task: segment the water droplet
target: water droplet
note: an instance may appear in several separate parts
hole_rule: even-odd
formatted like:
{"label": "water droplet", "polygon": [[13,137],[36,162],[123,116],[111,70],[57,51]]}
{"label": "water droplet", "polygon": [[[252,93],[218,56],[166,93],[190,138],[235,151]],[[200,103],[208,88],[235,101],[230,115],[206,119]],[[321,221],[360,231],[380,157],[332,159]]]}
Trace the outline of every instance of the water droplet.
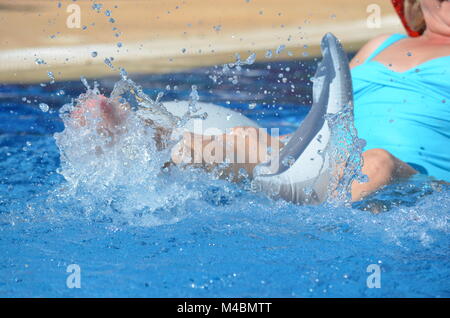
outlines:
{"label": "water droplet", "polygon": [[128,75],[127,71],[123,68],[120,68],[120,75],[123,80],[126,80],[128,76]]}
{"label": "water droplet", "polygon": [[245,62],[245,64],[250,65],[251,65],[255,62],[256,58],[256,53],[253,53],[249,56],[248,56]]}
{"label": "water droplet", "polygon": [[280,54],[285,48],[287,46],[284,45],[280,45],[276,50],[276,54]]}
{"label": "water droplet", "polygon": [[249,175],[246,169],[242,168],[240,168],[238,172],[238,176],[239,178],[243,178],[245,179],[249,177]]}
{"label": "water droplet", "polygon": [[98,3],[94,3],[92,6],[92,9],[98,11],[96,12],[100,12],[101,8],[102,10],[103,5]]}
{"label": "water droplet", "polygon": [[114,67],[110,58],[105,58],[104,61],[105,64],[111,68],[115,68]]}
{"label": "water droplet", "polygon": [[88,91],[90,88],[90,87],[86,78],[82,76],[81,78],[80,76],[80,79],[82,83],[86,88]]}
{"label": "water droplet", "polygon": [[50,82],[51,84],[55,83],[55,78],[53,72],[49,71],[47,74],[51,81]]}
{"label": "water droplet", "polygon": [[91,56],[94,58],[98,56],[98,53],[96,51],[92,51],[94,52],[91,52]]}
{"label": "water droplet", "polygon": [[197,107],[197,103],[199,100],[199,96],[196,85],[192,85],[191,87],[191,91],[189,97],[189,101],[188,108],[191,113],[194,113],[198,111]]}
{"label": "water droplet", "polygon": [[49,108],[49,105],[48,105],[44,103],[40,103],[39,105],[39,109],[40,107],[41,111],[46,112],[48,112]]}
{"label": "water droplet", "polygon": [[265,54],[265,57],[268,58],[272,58],[273,54],[271,50],[267,50]]}
{"label": "water droplet", "polygon": [[43,64],[47,64],[44,60],[40,58],[36,58],[35,61],[36,64],[41,65]]}
{"label": "water droplet", "polygon": [[283,158],[282,162],[281,162],[283,166],[287,167],[291,167],[295,162],[295,158],[293,156],[289,155],[287,157]]}
{"label": "water droplet", "polygon": [[322,141],[322,136],[320,133],[317,137],[317,140],[320,144]]}

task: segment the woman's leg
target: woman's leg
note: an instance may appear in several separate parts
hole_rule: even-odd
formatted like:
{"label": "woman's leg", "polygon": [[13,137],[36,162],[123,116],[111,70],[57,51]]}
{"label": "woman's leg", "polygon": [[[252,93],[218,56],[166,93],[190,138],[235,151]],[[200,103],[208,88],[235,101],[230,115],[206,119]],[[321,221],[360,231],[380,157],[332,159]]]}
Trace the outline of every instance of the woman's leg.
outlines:
{"label": "woman's leg", "polygon": [[[367,175],[369,180],[365,183],[361,183],[354,181],[352,185],[352,200],[357,201],[395,180],[402,178],[406,178],[418,172],[412,168],[412,167],[395,157],[387,151],[383,149],[371,149],[363,153],[363,165],[362,170],[363,174]],[[231,134],[222,136],[225,141],[223,145],[227,144],[233,149],[232,154],[238,154],[242,153],[241,157],[248,158],[250,153],[256,152],[257,154],[255,162],[233,163],[225,172],[225,176],[228,174],[238,175],[240,169],[245,169],[250,177],[253,169],[256,165],[267,160],[267,149],[277,144],[276,150],[282,148],[284,144],[277,138],[272,138],[268,135],[263,138],[257,133],[257,129],[250,127],[237,127],[232,130]],[[99,95],[97,99],[90,100],[83,103],[72,113],[72,117],[82,126],[85,125],[83,114],[88,111],[98,115],[102,120],[99,124],[98,129],[106,130],[112,134],[119,133],[117,129],[126,117],[129,110],[118,103],[107,99],[106,97]],[[188,157],[193,154],[195,137],[181,142],[182,148],[187,148]],[[200,149],[194,149],[203,151],[204,147],[212,141],[211,137],[199,136],[195,138],[201,138]],[[186,156],[186,151],[176,151],[177,157],[182,153]],[[224,147],[224,155],[229,149],[229,147]],[[172,160],[179,163],[182,159]],[[206,164],[211,167],[211,162]]]}
{"label": "woman's leg", "polygon": [[[211,170],[219,164],[227,162],[228,163],[221,172],[222,177],[227,178],[232,177],[231,180],[236,181],[242,180],[238,176],[242,174],[242,168],[246,171],[247,176],[253,178],[253,169],[259,164],[270,159],[269,150],[277,151],[283,147],[283,136],[275,138],[270,136],[266,132],[254,127],[233,127],[228,133],[215,136],[197,135],[186,132],[182,141],[173,149],[172,156],[172,162],[178,164],[194,164],[202,166],[208,170]],[[217,155],[217,151],[220,151],[220,155]]]}
{"label": "woman's leg", "polygon": [[382,187],[398,179],[409,177],[418,172],[409,165],[395,157],[386,150],[377,148],[368,150],[363,153],[363,162],[362,173],[368,176],[369,181],[365,183],[361,183],[354,181],[352,185],[352,201],[357,201],[381,188]]}
{"label": "woman's leg", "polygon": [[[418,172],[409,165],[395,157],[387,151],[383,149],[371,149],[363,152],[363,162],[362,173],[368,176],[368,182],[362,183],[354,181],[352,185],[352,201],[357,201],[396,180],[409,177]],[[283,146],[282,142],[269,138],[266,139],[270,144],[261,143],[258,137],[251,142],[258,147],[249,147],[249,142],[248,135],[244,132],[255,128],[243,127],[236,127],[233,131],[233,135],[244,139],[246,147],[240,148],[235,147],[239,143],[233,142],[234,153],[244,152],[246,157],[248,157],[248,152],[255,152],[260,147],[264,150],[272,143],[279,142],[279,148]],[[210,137],[200,136],[190,136],[194,138],[185,139],[183,144],[185,148],[184,151],[177,151],[178,156],[183,153],[192,159],[195,147],[193,141],[196,137],[201,139],[200,146],[197,151],[203,151],[205,145],[213,142]],[[231,163],[228,169],[224,170],[224,177],[232,173],[236,175],[237,171],[242,168],[246,169],[250,177],[253,169],[264,158],[259,158],[258,163],[244,164]],[[176,160],[172,159],[176,162],[181,162],[180,157]],[[230,137],[224,135],[222,138]]]}

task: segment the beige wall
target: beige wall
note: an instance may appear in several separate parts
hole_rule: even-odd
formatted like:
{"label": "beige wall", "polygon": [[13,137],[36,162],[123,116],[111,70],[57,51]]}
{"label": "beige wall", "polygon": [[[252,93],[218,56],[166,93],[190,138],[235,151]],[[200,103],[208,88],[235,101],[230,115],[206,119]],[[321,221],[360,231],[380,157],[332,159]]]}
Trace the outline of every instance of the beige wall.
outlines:
{"label": "beige wall", "polygon": [[[93,11],[91,0],[0,0],[0,82],[15,81],[37,81],[46,79],[48,69],[58,74],[57,79],[75,78],[81,75],[100,76],[114,72],[104,65],[103,58],[111,56],[115,57],[115,65],[124,67],[130,72],[161,72],[232,61],[235,52],[240,52],[244,57],[251,52],[257,52],[258,59],[262,59],[266,50],[273,50],[282,43],[288,48],[276,58],[300,58],[306,52],[311,55],[317,54],[320,38],[327,30],[335,33],[351,51],[359,48],[363,42],[380,33],[402,31],[388,0],[249,0],[150,0],[118,0],[96,1],[104,5],[100,13]],[[87,26],[87,30],[66,27],[67,6],[73,3],[81,6],[81,26]],[[380,29],[367,28],[366,20],[369,15],[366,10],[369,4],[378,4],[381,10],[382,20]],[[105,9],[111,10],[115,23],[108,22],[109,17],[104,14]],[[43,58],[48,64],[36,65],[34,61],[36,57]],[[112,27],[117,27],[121,35],[116,37]],[[98,51],[97,58],[90,56],[90,51]],[[120,50],[116,45],[118,41],[124,43]],[[293,57],[287,55],[288,49],[294,53]]]}

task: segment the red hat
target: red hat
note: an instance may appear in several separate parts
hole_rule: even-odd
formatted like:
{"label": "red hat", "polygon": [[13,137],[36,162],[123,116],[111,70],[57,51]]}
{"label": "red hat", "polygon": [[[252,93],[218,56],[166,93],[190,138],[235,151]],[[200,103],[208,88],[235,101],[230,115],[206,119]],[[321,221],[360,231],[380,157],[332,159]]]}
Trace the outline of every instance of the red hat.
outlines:
{"label": "red hat", "polygon": [[404,6],[404,0],[391,0],[392,3],[394,7],[402,22],[402,23],[406,30],[409,36],[414,37],[420,36],[420,33],[411,29],[408,25],[408,24],[405,17]]}

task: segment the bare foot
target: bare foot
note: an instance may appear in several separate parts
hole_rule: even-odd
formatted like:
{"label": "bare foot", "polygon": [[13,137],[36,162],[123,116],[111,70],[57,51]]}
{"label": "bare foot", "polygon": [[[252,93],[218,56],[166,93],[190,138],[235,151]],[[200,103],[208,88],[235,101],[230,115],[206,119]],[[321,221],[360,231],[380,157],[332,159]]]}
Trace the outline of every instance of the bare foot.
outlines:
{"label": "bare foot", "polygon": [[122,125],[129,115],[129,106],[125,104],[120,104],[118,101],[109,99],[103,95],[96,95],[84,100],[80,100],[73,111],[71,112],[71,116],[79,126],[83,127],[86,126],[89,120],[100,119],[97,125],[97,130],[102,133],[105,133],[109,135],[121,132],[124,128]]}

